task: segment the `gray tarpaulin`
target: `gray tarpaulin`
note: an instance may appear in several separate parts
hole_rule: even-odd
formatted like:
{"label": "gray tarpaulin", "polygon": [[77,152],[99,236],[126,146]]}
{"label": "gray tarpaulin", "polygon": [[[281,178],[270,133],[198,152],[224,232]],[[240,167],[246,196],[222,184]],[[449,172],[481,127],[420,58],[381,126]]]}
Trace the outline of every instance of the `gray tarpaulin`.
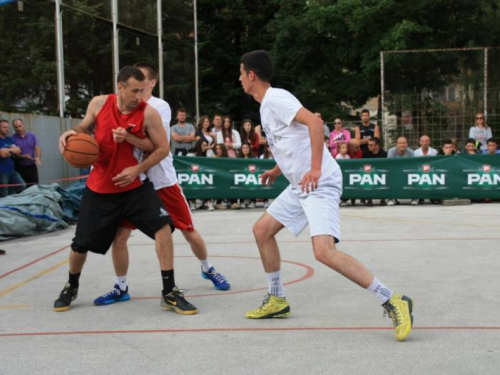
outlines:
{"label": "gray tarpaulin", "polygon": [[0,241],[5,240],[44,233],[68,227],[69,223],[76,221],[78,211],[80,207],[80,198],[71,193],[64,190],[57,184],[49,185],[36,185],[29,188],[18,194],[8,196],[0,199]]}

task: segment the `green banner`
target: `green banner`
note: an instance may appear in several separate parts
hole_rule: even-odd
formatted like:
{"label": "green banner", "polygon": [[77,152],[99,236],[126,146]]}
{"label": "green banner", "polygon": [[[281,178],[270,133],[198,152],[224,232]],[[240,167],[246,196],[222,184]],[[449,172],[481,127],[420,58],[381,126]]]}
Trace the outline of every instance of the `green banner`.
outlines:
{"label": "green banner", "polygon": [[[383,159],[360,159],[339,161],[343,175],[343,198],[382,198],[441,199],[462,198],[479,199],[483,198],[500,199],[500,155],[455,155],[448,156]],[[179,182],[188,198],[225,198],[229,199],[244,198],[275,198],[289,184],[282,175],[273,186],[262,186],[259,176],[266,170],[272,168],[275,164],[273,160],[217,158],[174,157],[174,164],[177,171]]]}

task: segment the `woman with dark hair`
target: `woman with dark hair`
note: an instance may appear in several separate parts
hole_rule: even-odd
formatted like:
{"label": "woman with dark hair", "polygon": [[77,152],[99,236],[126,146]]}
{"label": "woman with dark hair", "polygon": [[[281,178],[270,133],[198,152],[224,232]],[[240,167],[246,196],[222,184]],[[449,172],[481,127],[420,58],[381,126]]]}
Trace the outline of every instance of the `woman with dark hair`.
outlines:
{"label": "woman with dark hair", "polygon": [[247,143],[251,145],[251,148],[255,157],[258,157],[259,153],[260,141],[259,133],[258,135],[255,131],[255,127],[250,119],[245,119],[242,124],[240,132],[241,140],[242,144]]}
{"label": "woman with dark hair", "polygon": [[[243,143],[241,148],[238,154],[238,158],[250,159],[254,159],[255,158],[253,152],[253,151],[249,143]],[[256,199],[242,199],[244,200],[240,200],[241,206],[241,208],[255,208],[256,204]]]}
{"label": "woman with dark hair", "polygon": [[233,129],[231,118],[228,116],[224,116],[223,121],[223,125],[220,133],[217,134],[217,144],[225,144],[228,153],[228,157],[235,158],[237,157],[237,152],[241,146],[241,140],[240,135],[237,131]]}
{"label": "woman with dark hair", "polygon": [[208,144],[206,140],[202,138],[200,138],[196,143],[194,149],[194,156],[199,157],[207,157],[209,148]]}
{"label": "woman with dark hair", "polygon": [[475,139],[477,149],[479,149],[482,151],[487,150],[487,140],[493,137],[491,128],[486,124],[485,117],[483,113],[476,113],[476,122],[475,126],[471,127],[469,131],[469,138]]}
{"label": "woman with dark hair", "polygon": [[222,143],[220,144],[216,144],[214,150],[215,148],[215,151],[213,157],[228,157],[228,154],[226,146]]}
{"label": "woman with dark hair", "polygon": [[197,141],[201,139],[205,140],[207,143],[207,156],[209,157],[213,156],[213,149],[215,145],[215,136],[212,132],[212,125],[208,116],[202,116],[198,122],[197,129],[196,134],[195,132],[195,137]]}

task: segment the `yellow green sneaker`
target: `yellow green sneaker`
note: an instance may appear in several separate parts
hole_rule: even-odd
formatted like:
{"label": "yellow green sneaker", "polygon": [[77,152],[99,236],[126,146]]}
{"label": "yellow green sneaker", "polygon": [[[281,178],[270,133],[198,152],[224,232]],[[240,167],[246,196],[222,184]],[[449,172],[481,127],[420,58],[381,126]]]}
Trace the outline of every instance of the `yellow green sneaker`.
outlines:
{"label": "yellow green sneaker", "polygon": [[398,341],[404,341],[411,331],[413,323],[412,308],[413,310],[413,301],[409,297],[399,294],[393,294],[391,298],[386,302],[382,305],[385,309],[384,316],[386,312],[391,319],[396,330],[396,337]]}
{"label": "yellow green sneaker", "polygon": [[245,315],[246,318],[253,319],[282,318],[284,318],[290,315],[290,307],[285,297],[278,297],[268,294],[263,301],[262,305],[257,309],[248,311]]}

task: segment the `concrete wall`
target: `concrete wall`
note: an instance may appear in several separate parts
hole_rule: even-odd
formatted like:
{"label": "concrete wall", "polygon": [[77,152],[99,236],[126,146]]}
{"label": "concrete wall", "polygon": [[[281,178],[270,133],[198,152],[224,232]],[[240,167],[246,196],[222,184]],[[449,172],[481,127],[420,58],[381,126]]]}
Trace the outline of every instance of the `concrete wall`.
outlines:
{"label": "concrete wall", "polygon": [[35,134],[38,140],[42,155],[42,166],[39,167],[39,173],[40,183],[45,183],[68,177],[78,176],[79,170],[70,166],[64,161],[62,156],[59,151],[58,144],[60,134],[66,130],[79,123],[80,119],[63,119],[53,116],[13,113],[0,112],[0,119],[8,120],[11,125],[11,135],[15,133],[12,127],[12,119],[21,118],[25,125],[26,130]]}

